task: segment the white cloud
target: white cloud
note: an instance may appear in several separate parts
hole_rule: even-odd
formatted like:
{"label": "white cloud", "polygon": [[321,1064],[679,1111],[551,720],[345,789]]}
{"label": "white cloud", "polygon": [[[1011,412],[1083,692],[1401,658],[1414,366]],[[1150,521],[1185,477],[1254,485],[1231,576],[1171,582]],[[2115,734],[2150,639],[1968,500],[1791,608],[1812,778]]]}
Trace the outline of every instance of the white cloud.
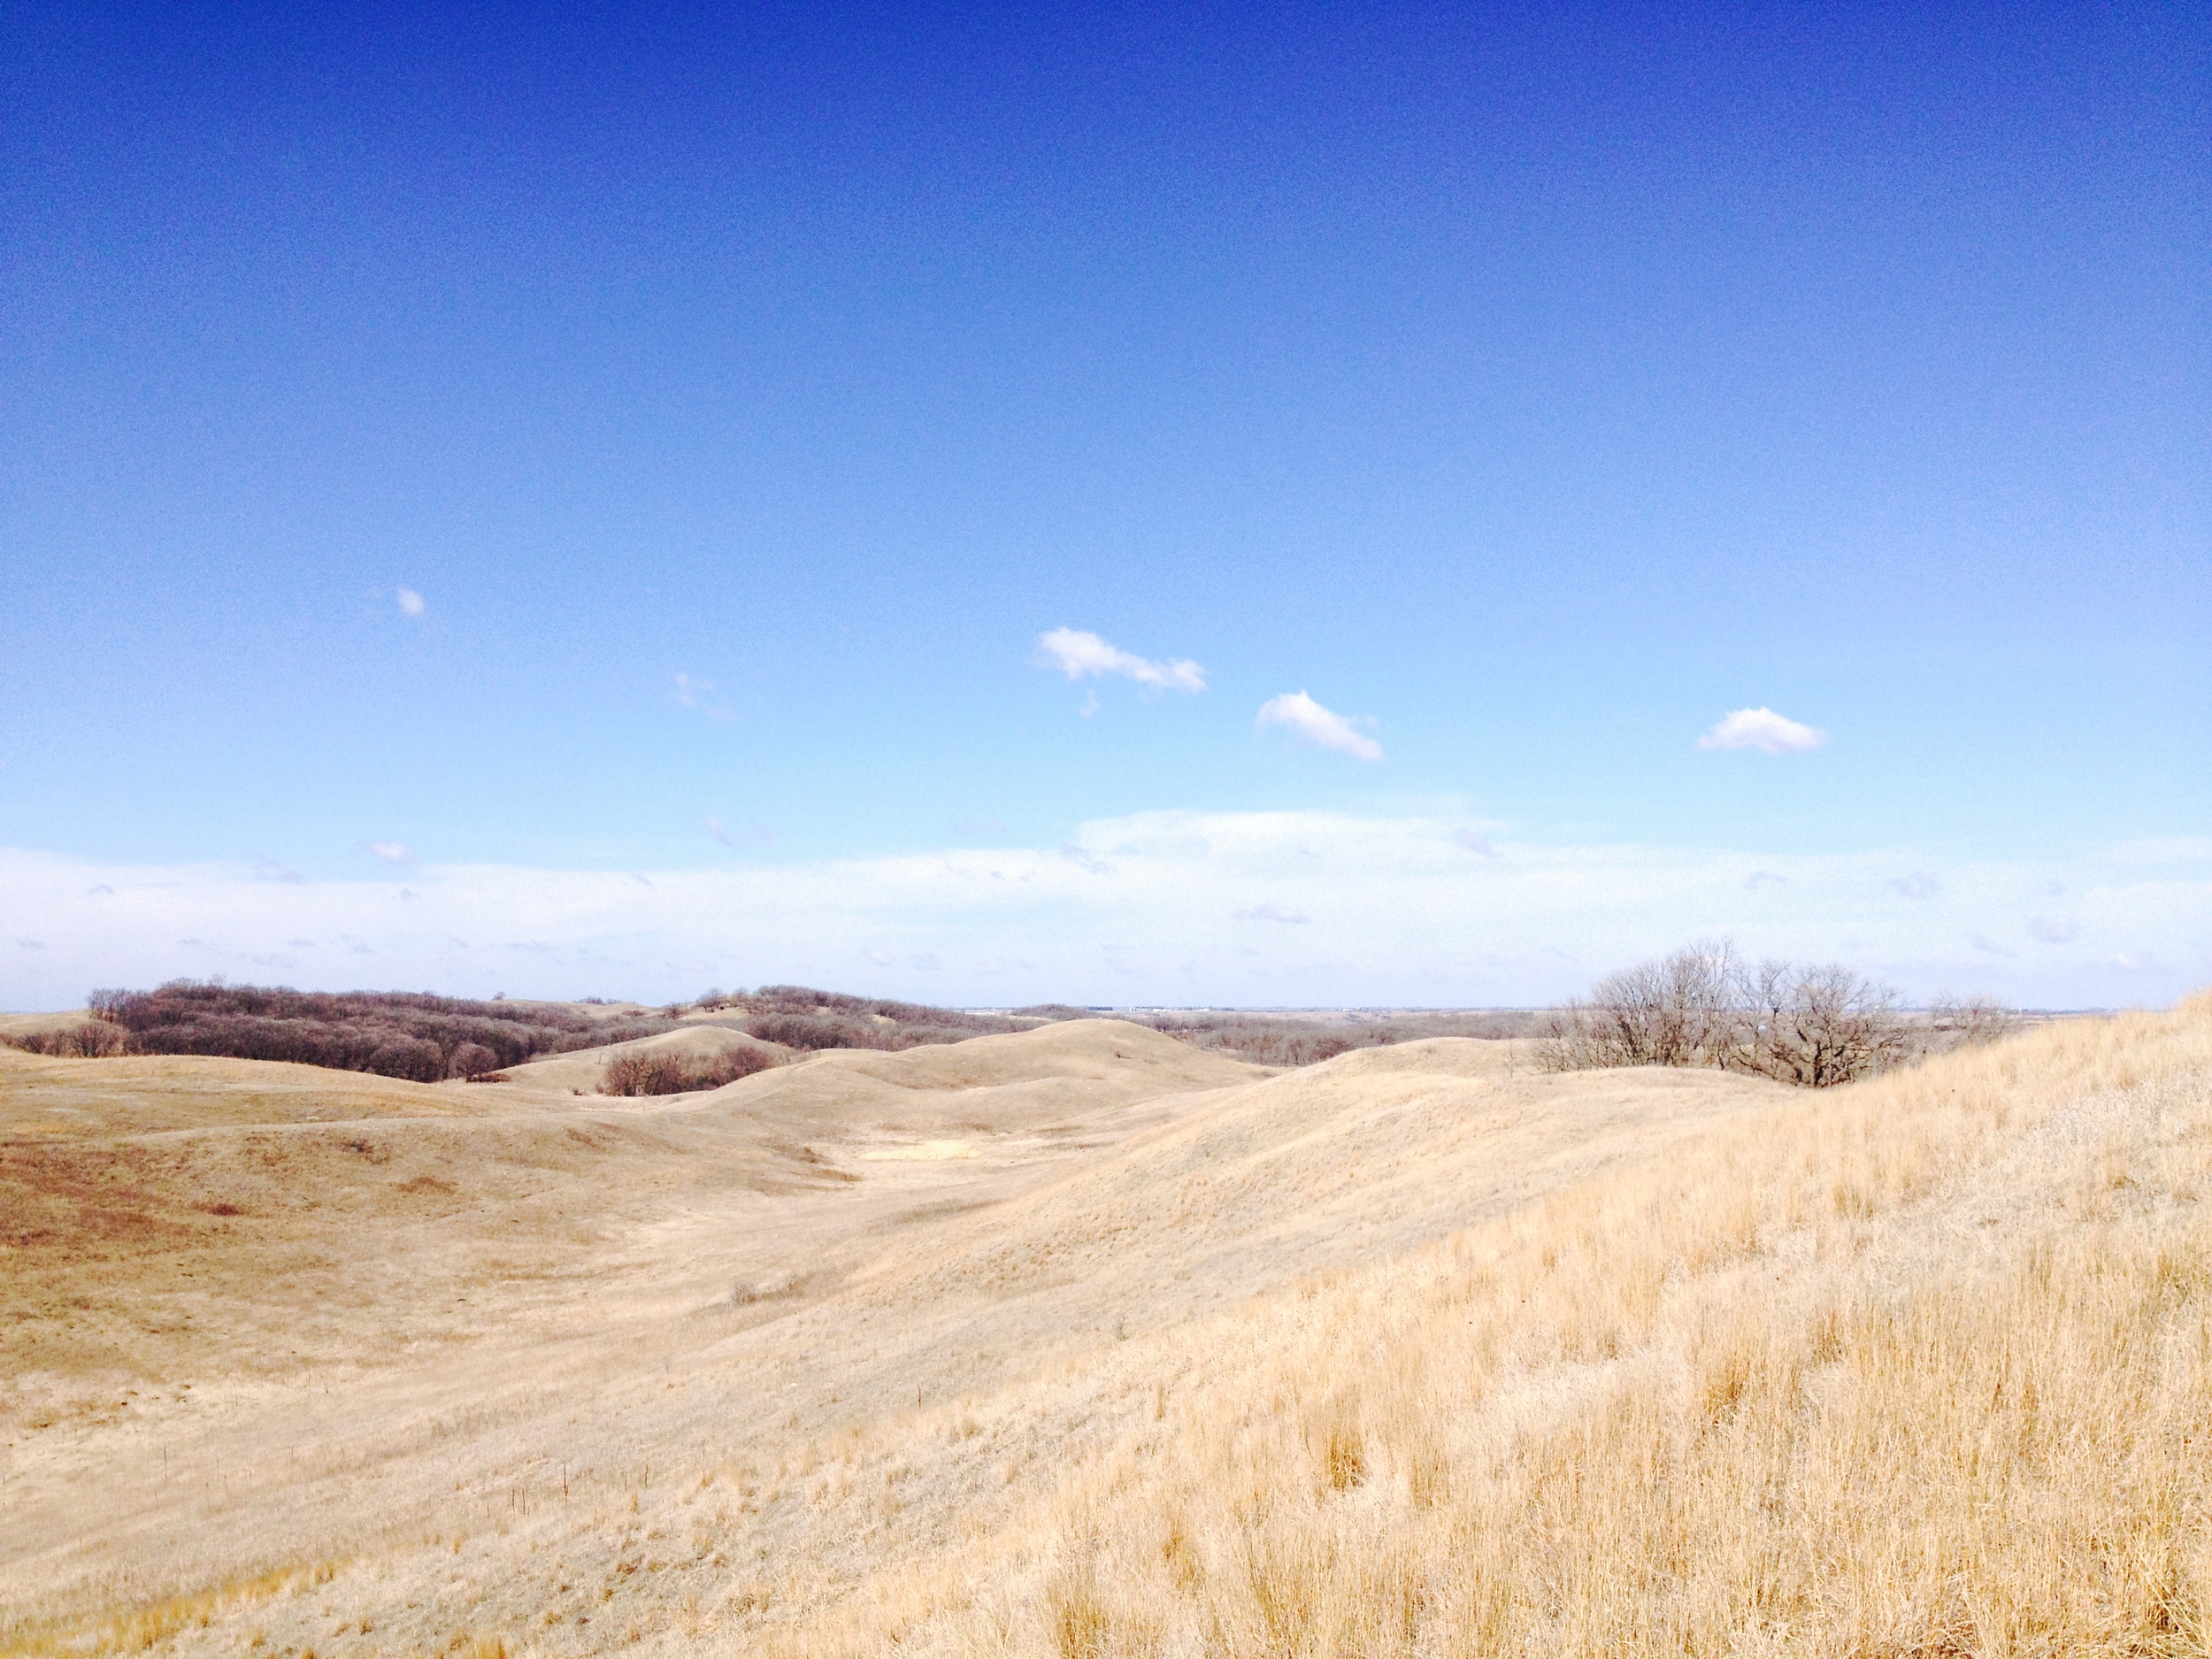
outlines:
{"label": "white cloud", "polygon": [[757,824],[749,824],[734,830],[726,826],[718,817],[709,815],[704,819],[705,827],[710,837],[733,850],[743,850],[749,848],[766,845],[773,841],[773,832],[766,826]]}
{"label": "white cloud", "polygon": [[[439,864],[408,874],[421,903],[395,902],[389,879],[257,880],[253,864],[125,866],[0,849],[0,908],[13,938],[42,940],[47,949],[0,949],[0,1009],[73,1008],[89,986],[260,972],[254,961],[312,937],[300,977],[316,989],[402,983],[473,995],[567,995],[583,987],[660,1002],[715,981],[854,987],[956,1004],[1109,1003],[1527,1005],[1583,990],[1606,972],[1710,933],[1731,933],[1747,956],[1846,961],[1917,996],[1967,982],[2028,1006],[2075,1007],[2165,1002],[2212,977],[2212,860],[2114,846],[2055,858],[1946,862],[1940,904],[1868,903],[1891,877],[1930,862],[1911,847],[1811,856],[1771,849],[1542,843],[1517,833],[1509,857],[1485,862],[1453,843],[1464,810],[1397,814],[1161,811],[1084,823],[1069,842],[1116,872],[1102,879],[1054,847],[949,845],[870,859],[712,861],[691,867],[596,871]],[[2036,944],[2022,918],[2051,913],[2045,890],[2055,880],[2077,895],[2096,950]],[[1269,906],[1310,921],[1275,926],[1260,912]],[[457,949],[455,939],[531,944]],[[1755,870],[1786,879],[1746,888]],[[1981,947],[2021,944],[2011,957]]]}
{"label": "white cloud", "polygon": [[1317,746],[1369,762],[1379,763],[1385,759],[1383,749],[1374,739],[1357,729],[1356,719],[1330,710],[1303,691],[1281,694],[1269,700],[1259,710],[1256,723],[1259,727],[1279,726]]}
{"label": "white cloud", "polygon": [[413,850],[403,844],[396,841],[370,843],[369,849],[378,859],[389,864],[403,864],[413,860],[416,856]]}
{"label": "white cloud", "polygon": [[1261,920],[1288,925],[1311,926],[1311,918],[1301,911],[1277,903],[1268,902],[1234,911],[1234,918],[1240,920]]}
{"label": "white cloud", "polygon": [[1917,871],[1905,876],[1890,879],[1887,885],[1901,896],[1916,900],[1928,899],[1941,891],[1943,885],[1941,879],[1933,872]]}
{"label": "white cloud", "polygon": [[1078,867],[1093,875],[1108,875],[1115,873],[1114,867],[1105,860],[1078,843],[1069,842],[1062,844],[1058,850],[1061,856]]}
{"label": "white cloud", "polygon": [[[1144,658],[1114,646],[1094,634],[1063,626],[1041,635],[1037,643],[1042,664],[1063,672],[1070,680],[1112,675],[1126,677],[1154,695],[1169,689],[1193,695],[1205,689],[1204,672],[1197,663],[1185,659],[1158,661]],[[1094,700],[1084,711],[1087,714],[1096,708]]]}
{"label": "white cloud", "polygon": [[2081,933],[2081,924],[2074,918],[2032,916],[2026,920],[2027,932],[2039,942],[2049,944],[2063,944],[2072,941]]}
{"label": "white cloud", "polygon": [[734,712],[718,700],[710,700],[708,695],[716,690],[715,684],[681,672],[676,672],[672,677],[675,701],[682,707],[695,710],[710,718],[723,722],[734,721],[737,718]]}
{"label": "white cloud", "polygon": [[418,618],[424,614],[426,602],[419,592],[405,587],[400,587],[396,591],[396,601],[398,609],[403,614],[411,618]]}
{"label": "white cloud", "polygon": [[1455,833],[1451,839],[1455,845],[1482,858],[1494,858],[1499,855],[1487,837],[1472,829],[1463,828]]}
{"label": "white cloud", "polygon": [[1830,740],[1829,733],[1788,718],[1766,707],[1732,711],[1698,740],[1697,747],[1708,749],[1755,749],[1770,755],[1811,752],[1826,745]]}

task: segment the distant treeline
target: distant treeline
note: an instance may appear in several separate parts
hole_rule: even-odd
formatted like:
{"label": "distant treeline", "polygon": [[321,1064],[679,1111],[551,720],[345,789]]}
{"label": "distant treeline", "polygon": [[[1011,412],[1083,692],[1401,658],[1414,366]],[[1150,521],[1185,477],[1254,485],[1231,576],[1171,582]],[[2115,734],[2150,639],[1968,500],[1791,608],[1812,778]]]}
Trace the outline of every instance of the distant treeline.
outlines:
{"label": "distant treeline", "polygon": [[[783,984],[737,991],[709,990],[694,1002],[609,1018],[570,1004],[470,1000],[406,992],[322,993],[177,979],[150,991],[100,990],[87,1001],[91,1018],[80,1027],[15,1039],[16,1045],[58,1056],[195,1055],[300,1063],[424,1081],[485,1076],[535,1057],[611,1045],[703,1025],[726,1027],[797,1052],[851,1048],[894,1051],[1093,1017],[1095,1010],[1055,1003],[988,1015]],[[1202,1048],[1273,1065],[1306,1065],[1357,1048],[1436,1036],[1509,1037],[1526,1033],[1532,1017],[1515,1013],[1404,1015],[1380,1021],[1350,1014],[1325,1020],[1251,1014],[1200,1012],[1124,1015]],[[635,1080],[641,1090],[675,1087],[657,1071]]]}
{"label": "distant treeline", "polygon": [[888,1000],[867,999],[793,986],[769,986],[753,993],[710,991],[693,1004],[671,1004],[653,1013],[605,1018],[571,1005],[472,1000],[404,992],[318,993],[224,983],[175,979],[150,991],[99,989],[87,1000],[90,1019],[79,1027],[17,1038],[16,1046],[53,1055],[95,1057],[119,1055],[194,1055],[299,1063],[422,1081],[485,1076],[535,1057],[615,1044],[705,1024],[737,1030],[791,1049],[864,1048],[893,1050],[1033,1027],[1037,1019],[982,1015]]}
{"label": "distant treeline", "polygon": [[980,1014],[885,999],[872,999],[789,985],[771,985],[750,993],[709,989],[691,1007],[702,1012],[734,1017],[726,1021],[759,1039],[795,1049],[858,1048],[895,1050],[1030,1029],[1041,1022],[1037,1018]]}
{"label": "distant treeline", "polygon": [[1438,1037],[1509,1038],[1526,1035],[1534,1025],[1533,1014],[1512,1010],[1443,1014],[1407,1013],[1379,1020],[1352,1014],[1321,1019],[1229,1012],[1136,1014],[1128,1017],[1200,1048],[1263,1064],[1297,1066],[1315,1064],[1356,1049]]}
{"label": "distant treeline", "polygon": [[100,990],[87,1000],[94,1019],[122,1030],[122,1051],[144,1055],[198,1055],[307,1064],[422,1081],[484,1075],[541,1055],[596,1047],[673,1030],[679,1022],[664,1018],[602,1020],[566,1007],[448,998],[426,993],[307,993],[284,988],[176,980],[151,991]]}

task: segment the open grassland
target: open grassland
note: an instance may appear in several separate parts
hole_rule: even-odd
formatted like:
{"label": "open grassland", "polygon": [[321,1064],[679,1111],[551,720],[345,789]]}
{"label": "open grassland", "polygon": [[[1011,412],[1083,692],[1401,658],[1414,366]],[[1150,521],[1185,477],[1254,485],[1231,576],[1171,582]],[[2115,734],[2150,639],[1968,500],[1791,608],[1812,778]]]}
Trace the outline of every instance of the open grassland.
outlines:
{"label": "open grassland", "polygon": [[0,1652],[1028,1654],[2196,1654],[2211,1640],[2212,1000],[2170,1014],[2068,1023],[1824,1094],[1699,1071],[1534,1074],[1515,1044],[1455,1039],[1371,1048],[1279,1076],[1110,1020],[899,1053],[826,1052],[701,1095],[615,1102],[518,1067],[513,1084],[417,1086],[222,1061],[59,1061],[0,1054],[0,1198],[11,1227],[0,1425]]}

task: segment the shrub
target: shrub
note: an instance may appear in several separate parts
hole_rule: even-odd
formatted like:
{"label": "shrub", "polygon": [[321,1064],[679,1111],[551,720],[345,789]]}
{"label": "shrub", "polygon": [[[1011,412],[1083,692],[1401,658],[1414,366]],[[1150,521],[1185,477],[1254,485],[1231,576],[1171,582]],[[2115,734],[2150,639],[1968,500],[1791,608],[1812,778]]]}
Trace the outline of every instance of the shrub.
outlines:
{"label": "shrub", "polygon": [[[1940,1020],[1917,1028],[1905,1017],[1898,993],[1838,964],[1811,966],[1770,960],[1755,965],[1740,961],[1727,941],[1707,941],[1607,977],[1584,999],[1574,999],[1546,1016],[1536,1048],[1540,1065],[1553,1071],[1637,1065],[1710,1066],[1754,1074],[1802,1087],[1827,1087],[1880,1072],[1928,1051]],[[1981,1041],[2009,1027],[2010,1016],[1992,1004],[1976,1003],[1974,1014],[1957,1017]]]}
{"label": "shrub", "polygon": [[907,1046],[896,1041],[897,1033],[861,1025],[858,1021],[803,1014],[772,1012],[753,1017],[748,1022],[748,1029],[754,1037],[788,1048],[807,1051],[836,1048],[866,1048],[887,1049]]}
{"label": "shrub", "polygon": [[1980,996],[1963,998],[1946,993],[1934,999],[1929,1010],[1932,1035],[1946,1047],[1980,1046],[2010,1036],[2023,1026],[2019,1013],[1994,999]]}
{"label": "shrub", "polygon": [[772,1067],[775,1063],[772,1056],[760,1048],[745,1047],[731,1048],[713,1057],[689,1074],[693,1080],[688,1087],[696,1088],[718,1087]]}
{"label": "shrub", "polygon": [[711,1056],[696,1058],[667,1052],[634,1052],[612,1056],[605,1064],[600,1093],[619,1096],[664,1095],[719,1087],[773,1065],[772,1057],[761,1049],[741,1046]]}
{"label": "shrub", "polygon": [[[127,1030],[129,1051],[153,1054],[196,1054],[308,1064],[434,1081],[450,1075],[479,1075],[549,1052],[603,1045],[674,1029],[672,1020],[635,1020],[605,1024],[573,1009],[470,1001],[411,993],[303,993],[287,988],[209,984],[178,979],[150,992],[96,990],[88,1001],[92,1012]],[[479,1056],[456,1060],[465,1047],[490,1053],[490,1066]]]}
{"label": "shrub", "polygon": [[421,1038],[397,1034],[377,1044],[360,1070],[385,1076],[424,1082],[438,1081],[447,1075],[446,1061],[436,1044]]}
{"label": "shrub", "polygon": [[622,1096],[660,1095],[685,1092],[683,1069],[680,1057],[672,1054],[633,1052],[611,1056],[605,1064],[601,1087],[602,1094]]}
{"label": "shrub", "polygon": [[502,1064],[498,1056],[488,1047],[474,1042],[465,1041],[457,1045],[447,1060],[447,1077],[471,1079],[488,1076],[500,1070]]}
{"label": "shrub", "polygon": [[128,1052],[129,1032],[108,1021],[94,1019],[65,1028],[35,1033],[7,1039],[10,1045],[29,1052],[50,1056],[91,1058],[117,1056]]}

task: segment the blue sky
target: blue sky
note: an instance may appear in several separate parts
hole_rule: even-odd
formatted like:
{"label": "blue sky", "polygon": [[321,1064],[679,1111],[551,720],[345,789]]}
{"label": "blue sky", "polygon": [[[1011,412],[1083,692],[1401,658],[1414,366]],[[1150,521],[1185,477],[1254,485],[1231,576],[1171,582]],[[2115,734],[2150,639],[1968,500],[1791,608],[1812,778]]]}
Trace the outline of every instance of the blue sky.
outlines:
{"label": "blue sky", "polygon": [[[0,41],[0,1004],[39,1007],[172,975],[651,998],[790,978],[949,1001],[1525,1003],[1694,933],[1725,928],[1754,950],[1852,960],[1919,994],[1984,986],[2042,1005],[2162,1002],[2212,979],[2212,405],[2207,380],[2212,24],[2183,6],[2078,9],[1258,10],[485,12],[11,8]],[[1825,741],[1700,747],[1742,710],[1769,710]],[[1057,629],[1125,656],[1053,655]]]}

